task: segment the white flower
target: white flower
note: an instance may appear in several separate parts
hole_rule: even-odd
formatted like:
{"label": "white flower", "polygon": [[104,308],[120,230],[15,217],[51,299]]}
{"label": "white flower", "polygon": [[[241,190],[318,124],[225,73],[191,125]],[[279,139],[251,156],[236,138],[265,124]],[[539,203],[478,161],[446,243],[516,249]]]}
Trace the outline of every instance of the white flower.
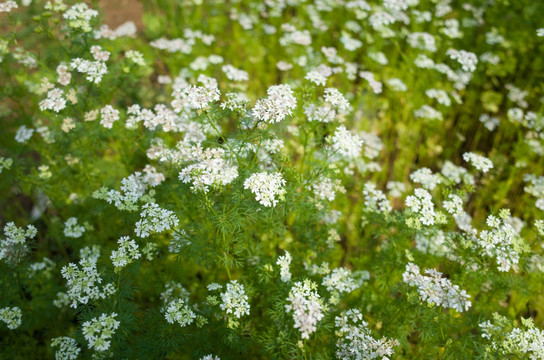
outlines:
{"label": "white flower", "polygon": [[424,167],[417,170],[413,172],[410,176],[411,180],[422,185],[424,189],[431,191],[439,184],[441,183],[441,176],[438,174],[433,174],[430,169]]}
{"label": "white flower", "polygon": [[74,217],[70,217],[64,224],[65,226],[64,230],[64,234],[66,237],[77,238],[81,237],[84,232],[85,232],[85,228],[77,223],[78,218]]}
{"label": "white flower", "polygon": [[100,113],[101,119],[100,124],[106,128],[107,128],[111,129],[115,121],[119,120],[119,110],[114,109],[111,105],[107,105],[100,109]]}
{"label": "white flower", "polygon": [[184,299],[176,299],[171,301],[167,305],[165,313],[165,318],[168,323],[172,324],[176,322],[182,327],[189,325],[193,322],[197,315],[192,311]]}
{"label": "white flower", "polygon": [[18,129],[15,136],[15,140],[20,143],[24,143],[28,141],[32,136],[33,135],[35,130],[31,128],[27,128],[24,124],[18,128]]}
{"label": "white flower", "polygon": [[87,4],[83,3],[79,3],[74,5],[63,14],[63,18],[69,20],[69,26],[75,29],[80,29],[85,32],[89,32],[92,30],[90,22],[94,17],[98,16],[98,11],[88,8]]}
{"label": "white flower", "polygon": [[248,297],[245,292],[243,284],[238,283],[237,280],[232,280],[226,287],[226,291],[220,294],[222,301],[220,305],[221,309],[225,310],[226,314],[232,314],[236,317],[239,318],[244,315],[249,315],[250,311],[250,306],[248,302]]}
{"label": "white flower", "polygon": [[291,274],[289,268],[292,259],[290,253],[287,251],[285,251],[285,255],[281,256],[278,257],[276,264],[280,266],[280,273],[281,281],[286,282],[290,281],[291,277]]}
{"label": "white flower", "polygon": [[463,71],[473,72],[476,70],[476,66],[478,62],[478,58],[474,53],[463,50],[450,49],[445,53],[453,60],[457,60],[462,67]]}
{"label": "white flower", "polygon": [[4,12],[7,13],[11,12],[13,9],[17,9],[18,8],[18,4],[14,1],[10,0],[7,1],[2,3],[0,3],[0,13]]}
{"label": "white flower", "polygon": [[112,283],[107,284],[101,288],[102,279],[99,274],[96,267],[96,260],[87,258],[82,258],[79,263],[81,270],[76,264],[71,263],[61,269],[61,276],[66,279],[68,290],[67,295],[71,303],[71,307],[76,308],[78,304],[87,304],[91,300],[104,299],[114,293],[115,289]]}
{"label": "white flower", "polygon": [[362,149],[363,141],[357,134],[353,134],[349,131],[342,125],[336,129],[334,135],[330,138],[330,144],[334,157],[338,158],[342,158],[348,160],[353,160],[359,157],[361,153]]}
{"label": "white flower", "polygon": [[224,159],[225,151],[219,148],[213,149],[207,149],[204,151],[199,147],[192,148],[199,153],[195,163],[188,166],[181,170],[179,174],[179,179],[185,183],[193,183],[191,188],[194,192],[199,191],[208,192],[210,187],[217,188],[224,186],[235,180],[238,176],[237,166],[232,166],[229,161]]}
{"label": "white flower", "polygon": [[250,189],[255,196],[256,200],[266,207],[275,207],[278,201],[277,196],[281,199],[285,193],[284,187],[286,182],[282,177],[281,173],[272,173],[262,172],[260,173],[255,173],[245,180],[244,185],[244,189]]}
{"label": "white flower", "polygon": [[324,316],[322,302],[316,290],[318,285],[309,280],[305,280],[304,282],[296,282],[291,289],[285,307],[287,312],[293,312],[294,328],[299,329],[302,339],[309,339],[309,335],[316,331],[317,324]]}
{"label": "white flower", "polygon": [[489,159],[485,157],[471,152],[468,152],[463,154],[463,159],[468,162],[472,164],[475,168],[485,173],[491,169],[493,168],[493,164]]}
{"label": "white flower", "polygon": [[353,291],[359,287],[359,286],[351,275],[351,271],[343,267],[339,267],[332,270],[332,272],[328,275],[323,278],[322,285],[326,287],[329,292],[338,291],[336,292],[342,293],[346,292],[348,293]]}
{"label": "white flower", "polygon": [[111,338],[121,323],[115,319],[118,314],[114,313],[109,314],[103,313],[101,315],[83,323],[82,328],[83,335],[88,342],[89,349],[93,349],[97,351],[105,351],[109,349],[111,342]]}
{"label": "white flower", "polygon": [[421,299],[430,304],[434,304],[442,307],[455,309],[459,312],[467,311],[471,306],[470,297],[465,290],[460,290],[458,285],[453,285],[448,279],[440,277],[443,274],[431,268],[424,271],[429,276],[422,276],[420,273],[420,268],[411,262],[406,265],[406,270],[403,274],[403,281],[412,286],[417,286]]}
{"label": "white flower", "polygon": [[22,312],[19,307],[15,307],[9,308],[10,307],[0,308],[0,321],[6,323],[7,327],[12,330],[16,329],[21,325],[22,321]]}
{"label": "white flower", "polygon": [[331,105],[331,106],[336,107],[337,110],[342,111],[348,110],[350,106],[349,102],[345,98],[336,88],[326,88],[324,92],[324,100]]}
{"label": "white flower", "polygon": [[267,98],[258,100],[252,111],[254,117],[259,120],[271,123],[277,123],[285,119],[286,115],[291,115],[297,104],[296,98],[293,96],[293,92],[289,86],[290,85],[277,85],[269,87],[267,91],[268,96]]}
{"label": "white flower", "polygon": [[240,70],[229,64],[230,65],[224,65],[221,67],[222,71],[223,71],[228,79],[234,81],[248,81],[249,79],[249,75],[246,71]]}
{"label": "white flower", "polygon": [[55,352],[55,360],[76,360],[81,350],[77,345],[76,340],[70,337],[65,337],[61,337],[53,338],[51,343],[51,347],[56,347],[60,348]]}
{"label": "white flower", "polygon": [[463,206],[463,200],[457,195],[453,194],[449,194],[448,198],[450,199],[448,200],[443,202],[444,209],[449,213],[454,216],[459,216],[463,214],[464,213]]}
{"label": "white flower", "polygon": [[10,263],[16,264],[29,250],[26,240],[34,238],[37,233],[37,229],[32,225],[28,225],[26,231],[22,228],[17,227],[13,222],[8,222],[4,228],[4,233],[5,239],[0,240],[0,260],[5,259]]}
{"label": "white flower", "polygon": [[179,224],[179,220],[173,212],[160,207],[155,203],[147,203],[142,206],[142,211],[140,214],[141,218],[136,224],[135,232],[140,237],[144,238],[153,233],[160,233],[171,229]]}
{"label": "white flower", "polygon": [[432,196],[424,189],[419,188],[414,190],[414,195],[408,196],[406,199],[406,205],[415,213],[419,214],[419,220],[422,224],[427,225],[432,225],[435,223],[435,219],[436,215],[434,211],[434,205],[432,202]]}
{"label": "white flower", "polygon": [[138,249],[138,246],[135,241],[130,239],[127,235],[118,239],[119,249],[117,250],[113,250],[110,257],[115,268],[121,268],[131,263],[135,260],[140,259],[141,255]]}
{"label": "white flower", "polygon": [[346,360],[369,360],[381,358],[384,360],[389,358],[394,352],[393,348],[400,345],[398,341],[384,338],[377,340],[373,337],[367,323],[363,319],[362,314],[356,309],[349,309],[348,311],[342,312],[339,316],[335,317],[335,326],[337,329],[336,333],[339,338],[336,344],[337,347],[336,354],[337,359]]}

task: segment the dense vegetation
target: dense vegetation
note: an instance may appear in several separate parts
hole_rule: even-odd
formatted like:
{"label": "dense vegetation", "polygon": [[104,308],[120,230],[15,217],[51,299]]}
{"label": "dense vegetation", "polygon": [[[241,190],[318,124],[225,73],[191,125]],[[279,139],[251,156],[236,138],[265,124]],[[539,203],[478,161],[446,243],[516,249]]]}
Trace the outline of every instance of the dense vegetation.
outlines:
{"label": "dense vegetation", "polygon": [[0,305],[0,358],[14,359],[544,359],[544,160],[544,39],[544,2],[529,0],[271,0],[257,1],[145,0],[142,30],[130,22],[113,29],[107,26],[97,2],[24,0],[0,2]]}

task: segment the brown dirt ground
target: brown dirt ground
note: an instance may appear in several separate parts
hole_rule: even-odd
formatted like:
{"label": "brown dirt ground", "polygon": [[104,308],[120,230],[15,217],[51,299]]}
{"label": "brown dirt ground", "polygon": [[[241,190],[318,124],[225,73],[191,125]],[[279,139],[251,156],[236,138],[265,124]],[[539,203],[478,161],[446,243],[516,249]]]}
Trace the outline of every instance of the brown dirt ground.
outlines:
{"label": "brown dirt ground", "polygon": [[99,3],[105,18],[103,22],[113,29],[126,22],[127,21],[133,21],[139,31],[143,28],[142,16],[143,12],[143,6],[140,0],[101,0]]}

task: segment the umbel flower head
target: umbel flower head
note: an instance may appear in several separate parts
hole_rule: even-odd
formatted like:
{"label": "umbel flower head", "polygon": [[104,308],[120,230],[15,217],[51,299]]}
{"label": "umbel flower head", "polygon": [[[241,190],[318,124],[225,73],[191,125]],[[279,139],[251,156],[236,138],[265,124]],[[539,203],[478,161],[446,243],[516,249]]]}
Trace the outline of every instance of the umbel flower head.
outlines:
{"label": "umbel flower head", "polygon": [[302,282],[296,282],[290,290],[285,307],[287,312],[293,312],[294,327],[300,331],[302,339],[309,339],[309,335],[316,331],[317,323],[324,317],[322,301],[317,292],[317,284],[307,279]]}

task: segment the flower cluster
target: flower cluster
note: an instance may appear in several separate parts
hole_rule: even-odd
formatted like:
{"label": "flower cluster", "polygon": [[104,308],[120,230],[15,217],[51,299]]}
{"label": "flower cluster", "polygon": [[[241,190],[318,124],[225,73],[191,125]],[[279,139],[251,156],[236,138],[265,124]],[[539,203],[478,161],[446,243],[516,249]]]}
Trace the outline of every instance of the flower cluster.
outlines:
{"label": "flower cluster", "polygon": [[118,250],[113,250],[110,257],[115,268],[118,269],[122,268],[136,260],[140,258],[141,254],[135,241],[130,239],[127,235],[119,239],[118,242],[119,246]]}
{"label": "flower cluster", "polygon": [[290,253],[286,250],[285,255],[279,256],[276,262],[276,264],[280,266],[280,273],[281,281],[286,282],[290,281],[291,279],[291,275],[289,267],[292,259]]}
{"label": "flower cluster", "polygon": [[65,227],[64,230],[64,234],[66,237],[77,238],[81,237],[85,231],[85,227],[81,225],[78,225],[77,218],[75,217],[71,217],[64,223]]}
{"label": "flower cluster", "polygon": [[9,222],[4,227],[4,233],[5,239],[0,240],[0,260],[6,259],[4,260],[10,263],[17,263],[28,251],[28,245],[26,244],[26,240],[34,238],[37,233],[37,229],[32,225],[28,225],[25,230],[16,226],[13,222]]}
{"label": "flower cluster", "polygon": [[419,267],[411,262],[406,265],[406,270],[403,274],[403,281],[411,286],[417,286],[419,294],[422,300],[427,301],[427,303],[454,309],[460,312],[467,311],[471,306],[470,295],[467,294],[465,290],[460,290],[459,285],[453,285],[448,279],[440,277],[443,274],[433,269],[427,269],[424,271],[426,275],[421,276]]}
{"label": "flower cluster", "polygon": [[368,360],[381,358],[383,360],[388,359],[393,353],[395,347],[400,345],[398,341],[393,339],[382,338],[377,340],[372,335],[367,322],[364,321],[362,315],[358,309],[350,309],[335,318],[335,325],[337,332],[338,339],[336,345],[337,348],[336,353],[337,358],[343,360]]}
{"label": "flower cluster", "polygon": [[520,253],[524,252],[526,246],[518,231],[509,223],[509,212],[502,211],[498,217],[491,215],[488,216],[486,222],[489,228],[480,232],[479,236],[475,239],[475,243],[479,251],[487,256],[495,259],[497,263],[497,267],[499,271],[507,272],[512,268],[517,271],[517,267],[520,257]]}
{"label": "flower cluster", "polygon": [[256,200],[266,207],[274,207],[278,202],[277,196],[281,200],[285,192],[284,186],[286,182],[285,181],[280,173],[272,173],[262,172],[260,173],[255,173],[245,180],[244,185],[244,189],[250,189],[255,196]]}
{"label": "flower cluster", "polygon": [[179,225],[179,220],[176,215],[172,211],[159,207],[159,205],[155,203],[147,203],[142,206],[142,211],[140,214],[140,219],[135,226],[135,231],[138,237],[145,238],[154,233],[161,233]]}
{"label": "flower cluster", "polygon": [[277,123],[285,119],[286,116],[291,115],[297,104],[296,98],[293,96],[293,92],[289,85],[276,85],[268,88],[267,92],[268,97],[257,101],[252,111],[255,118],[268,123]]}
{"label": "flower cluster", "polygon": [[81,350],[78,346],[76,340],[70,337],[63,336],[61,337],[53,338],[51,342],[51,347],[56,348],[58,347],[58,350],[56,350],[55,355],[56,360],[74,360],[78,357]]}
{"label": "flower cluster", "polygon": [[22,319],[22,312],[20,308],[15,306],[16,307],[6,307],[0,309],[0,320],[6,324],[9,329],[13,330],[17,328],[21,325]]}
{"label": "flower cluster", "polygon": [[166,305],[165,318],[168,323],[172,324],[176,322],[182,327],[189,325],[193,322],[196,317],[196,315],[191,309],[184,299],[176,299],[171,301]]}
{"label": "flower cluster", "polygon": [[199,191],[208,192],[210,187],[215,188],[227,185],[236,179],[238,176],[237,166],[230,165],[229,161],[224,158],[225,154],[224,150],[219,148],[202,150],[200,147],[195,147],[197,154],[193,154],[196,158],[195,163],[188,166],[181,170],[179,174],[179,179],[185,183],[192,183],[192,191]]}
{"label": "flower cluster", "polygon": [[362,149],[363,141],[357,134],[353,134],[349,131],[342,125],[336,129],[334,135],[330,139],[330,150],[335,158],[350,160],[353,160],[359,157]]}
{"label": "flower cluster", "polygon": [[248,302],[248,297],[245,292],[244,286],[236,280],[231,280],[227,285],[225,291],[220,294],[222,302],[219,307],[227,313],[225,314],[232,314],[238,318],[245,315],[249,315],[250,311],[250,306]]}
{"label": "flower cluster", "polygon": [[302,282],[296,282],[291,289],[287,298],[288,304],[285,305],[285,308],[288,313],[293,311],[294,327],[300,331],[302,339],[309,339],[309,335],[316,331],[316,324],[324,317],[322,301],[317,292],[317,284],[309,280],[305,280]]}
{"label": "flower cluster", "polygon": [[477,169],[483,172],[484,173],[488,172],[489,170],[493,168],[493,163],[487,158],[483,156],[473,153],[469,152],[463,154],[463,159],[474,166]]}
{"label": "flower cluster", "polygon": [[116,320],[117,314],[113,313],[109,314],[104,313],[99,316],[101,317],[96,317],[82,324],[82,331],[85,338],[88,342],[89,349],[93,349],[100,352],[108,350],[110,348],[111,338],[117,329],[119,328],[120,322]]}
{"label": "flower cluster", "polygon": [[116,292],[113,282],[105,285],[106,286],[101,287],[102,279],[97,270],[96,259],[88,258],[82,258],[79,263],[80,269],[77,264],[71,263],[66,266],[63,266],[61,273],[62,277],[67,281],[68,290],[67,295],[72,307],[76,308],[78,304],[86,304],[91,300],[104,299]]}
{"label": "flower cluster", "polygon": [[419,215],[418,219],[422,224],[427,225],[433,225],[435,222],[436,214],[434,210],[434,205],[432,201],[432,197],[430,193],[423,189],[419,188],[414,190],[414,195],[411,195],[406,198],[406,204],[411,210],[413,212]]}

